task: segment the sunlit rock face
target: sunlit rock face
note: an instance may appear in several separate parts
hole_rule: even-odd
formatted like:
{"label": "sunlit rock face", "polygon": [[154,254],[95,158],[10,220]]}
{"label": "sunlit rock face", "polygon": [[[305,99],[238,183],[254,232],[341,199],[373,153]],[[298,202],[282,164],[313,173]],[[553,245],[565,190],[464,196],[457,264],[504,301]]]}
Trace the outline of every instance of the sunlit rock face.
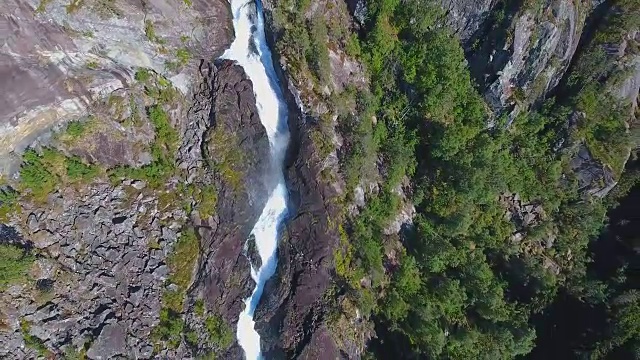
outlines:
{"label": "sunlit rock face", "polygon": [[16,160],[9,153],[22,150],[39,138],[45,142],[50,129],[87,114],[96,99],[108,97],[113,91],[127,86],[132,80],[137,67],[149,68],[170,78],[176,87],[186,93],[191,85],[198,58],[210,59],[222,53],[229,45],[233,36],[228,5],[225,0],[197,0],[189,2],[164,0],[154,1],[119,0],[110,2],[86,1],[74,5],[67,0],[8,0],[0,4],[0,119],[0,172],[9,173],[15,168]]}

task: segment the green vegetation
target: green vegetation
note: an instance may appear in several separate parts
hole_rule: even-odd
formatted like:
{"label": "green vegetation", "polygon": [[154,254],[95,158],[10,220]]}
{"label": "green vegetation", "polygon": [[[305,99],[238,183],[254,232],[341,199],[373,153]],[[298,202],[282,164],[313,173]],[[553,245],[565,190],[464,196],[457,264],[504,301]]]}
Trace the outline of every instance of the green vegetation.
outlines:
{"label": "green vegetation", "polygon": [[59,185],[74,182],[81,182],[86,183],[91,181],[100,175],[101,171],[99,167],[95,165],[88,165],[84,163],[77,157],[67,157],[59,151],[51,148],[44,148],[41,154],[37,153],[34,149],[27,149],[23,155],[23,161],[20,172],[20,181],[18,187],[21,193],[30,195],[33,200],[37,202],[46,202],[48,194],[54,191]]}
{"label": "green vegetation", "polygon": [[112,178],[125,178],[143,180],[153,187],[158,188],[164,185],[167,179],[174,174],[175,169],[175,153],[177,149],[179,138],[177,131],[172,126],[168,115],[161,105],[154,105],[149,110],[149,118],[154,127],[155,133],[155,139],[151,146],[151,152],[153,159],[150,164],[137,168],[129,166],[119,166],[109,171]]}
{"label": "green vegetation", "polygon": [[69,4],[67,5],[66,6],[66,10],[68,14],[71,14],[75,13],[81,9],[85,2],[85,0],[71,0]]}
{"label": "green vegetation", "polygon": [[194,312],[197,316],[201,317],[204,316],[205,308],[204,302],[203,299],[198,299],[195,301],[194,308]]}
{"label": "green vegetation", "polygon": [[209,336],[209,340],[216,348],[221,349],[225,349],[229,347],[233,343],[234,337],[231,329],[228,324],[225,323],[223,319],[218,316],[214,315],[210,315],[205,321],[205,325],[207,332]]}
{"label": "green vegetation", "polygon": [[38,5],[38,6],[35,11],[36,14],[46,12],[46,8],[49,4],[52,1],[50,0],[40,0],[40,2]]}
{"label": "green vegetation", "polygon": [[44,155],[39,155],[34,149],[27,149],[23,155],[23,163],[20,172],[20,188],[21,192],[30,191],[32,197],[38,201],[45,201],[48,194],[54,191],[60,180],[57,174],[52,173],[45,165],[45,160]]}
{"label": "green vegetation", "polygon": [[187,64],[191,58],[191,54],[189,50],[185,48],[182,48],[177,50],[176,55],[178,65],[183,66]]}
{"label": "green vegetation", "polygon": [[92,3],[92,10],[96,12],[101,18],[106,19],[115,16],[120,17],[125,14],[116,6],[116,0],[94,0]]}
{"label": "green vegetation", "polygon": [[213,185],[205,185],[200,187],[198,191],[194,196],[194,200],[197,202],[196,209],[200,214],[200,217],[204,219],[215,215],[216,211],[218,191]]}
{"label": "green vegetation", "polygon": [[18,202],[19,194],[13,189],[9,187],[0,188],[0,222],[6,222],[11,214],[17,213],[20,209]]}
{"label": "green vegetation", "polygon": [[30,325],[26,320],[20,320],[20,326],[23,338],[26,346],[33,349],[37,351],[39,356],[47,358],[53,355],[47,348],[44,344],[44,342],[37,337],[30,334]]}
{"label": "green vegetation", "polygon": [[197,262],[200,252],[200,245],[194,229],[187,227],[183,232],[174,249],[167,260],[167,263],[170,269],[171,274],[168,281],[176,285],[177,289],[173,294],[167,297],[167,306],[177,312],[182,312],[184,297],[189,286],[190,286],[195,266]]}
{"label": "green vegetation", "polygon": [[283,33],[281,38],[276,45],[278,52],[287,58],[292,75],[298,80],[311,78],[321,85],[327,85],[329,81],[330,68],[328,42],[330,38],[337,42],[347,42],[348,31],[332,32],[330,28],[337,28],[342,25],[327,24],[324,16],[317,15],[307,18],[305,14],[311,4],[307,0],[286,0],[279,4],[275,10],[273,16],[277,27],[282,29]]}
{"label": "green vegetation", "polygon": [[12,244],[0,244],[0,290],[5,288],[10,285],[17,283],[24,282],[27,278],[29,270],[32,265],[35,258],[24,249]]}
{"label": "green vegetation", "polygon": [[243,180],[242,173],[238,168],[243,161],[244,157],[242,153],[239,149],[239,145],[238,140],[234,134],[225,130],[222,126],[217,126],[209,130],[207,137],[207,152],[206,156],[210,167],[216,171],[233,189],[237,189],[241,188]]}
{"label": "green vegetation", "polygon": [[151,74],[149,69],[143,68],[139,68],[136,72],[134,76],[135,80],[144,83],[148,82],[151,78]]}
{"label": "green vegetation", "polygon": [[169,283],[175,286],[174,290],[165,290],[162,301],[163,305],[160,315],[160,324],[153,330],[152,337],[156,342],[161,341],[166,342],[169,347],[176,348],[180,343],[185,332],[185,325],[181,315],[184,309],[184,302],[187,290],[191,283],[194,270],[200,252],[199,241],[193,228],[186,228],[183,232],[174,249],[167,260],[170,271]]}
{"label": "green vegetation", "polygon": [[86,354],[90,345],[90,342],[86,342],[79,352],[73,345],[68,345],[65,349],[63,359],[66,360],[84,360],[88,359]]}
{"label": "green vegetation", "polygon": [[100,168],[95,165],[88,165],[82,162],[79,158],[74,156],[66,160],[67,165],[67,175],[70,180],[75,181],[89,182],[95,178],[100,174]]}
{"label": "green vegetation", "polygon": [[66,135],[67,135],[73,139],[77,139],[83,135],[84,135],[87,129],[87,125],[85,122],[75,121],[71,121],[67,126],[66,131]]}
{"label": "green vegetation", "polygon": [[152,21],[150,20],[146,20],[145,23],[145,34],[148,39],[153,42],[157,42],[158,38],[155,32],[155,28]]}
{"label": "green vegetation", "polygon": [[89,61],[86,66],[87,66],[87,68],[94,70],[99,68],[99,64],[95,61],[91,60],[93,61]]}
{"label": "green vegetation", "polygon": [[[508,128],[503,117],[495,120],[496,126],[489,128],[487,107],[471,79],[464,54],[455,36],[439,23],[443,13],[436,1],[367,1],[368,18],[358,46],[350,45],[368,67],[371,89],[354,92],[356,114],[341,114],[340,130],[345,140],[341,156],[342,170],[350,190],[370,171],[365,166],[381,161],[382,188],[378,194],[370,196],[357,218],[347,220],[335,261],[338,284],[355,302],[363,315],[374,315],[382,342],[374,341],[370,350],[383,358],[390,355],[405,358],[511,358],[528,354],[533,348],[537,334],[532,322],[563,290],[580,298],[602,298],[602,287],[585,278],[589,255],[587,247],[603,226],[607,204],[581,193],[569,164],[571,151],[553,151],[563,137],[568,117],[576,110],[586,114],[569,132],[571,144],[584,142],[595,157],[620,172],[628,144],[624,130],[629,111],[606,91],[611,81],[594,82],[591,78],[575,85],[570,82],[562,99],[550,99],[541,107],[520,115]],[[401,244],[381,232],[395,214],[401,201],[393,191],[406,177],[412,181],[408,192],[416,206],[415,228]],[[523,202],[539,205],[545,212],[541,219],[521,229],[505,217],[506,206],[498,200],[503,193],[518,193]],[[273,16],[284,24],[283,44],[289,44],[287,32],[300,31],[294,9],[282,7]],[[290,60],[299,52],[306,53],[304,35],[297,35],[301,44],[280,49]],[[390,245],[403,248],[392,260],[386,258]],[[512,240],[516,230],[525,234],[524,240]],[[614,313],[636,314],[631,306]],[[589,51],[578,60],[590,62]],[[594,74],[593,70],[581,69],[578,74]],[[551,236],[554,246],[544,246]]]}
{"label": "green vegetation", "polygon": [[160,341],[164,341],[171,348],[176,348],[181,344],[182,336],[185,326],[180,314],[173,311],[173,310],[166,308],[162,308],[160,312],[160,323],[153,331],[151,335],[152,339],[157,342]]}

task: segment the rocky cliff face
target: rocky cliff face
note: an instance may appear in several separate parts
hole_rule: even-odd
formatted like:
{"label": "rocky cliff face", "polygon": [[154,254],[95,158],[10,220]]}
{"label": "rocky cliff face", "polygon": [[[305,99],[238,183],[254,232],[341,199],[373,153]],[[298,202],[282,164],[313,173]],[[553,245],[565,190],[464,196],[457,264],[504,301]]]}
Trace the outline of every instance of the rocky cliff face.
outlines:
{"label": "rocky cliff face", "polygon": [[[53,354],[70,354],[80,348],[91,359],[127,357],[140,358],[162,357],[183,358],[210,350],[206,313],[230,325],[229,337],[253,285],[248,272],[250,268],[244,243],[267,197],[264,174],[268,165],[269,147],[267,136],[257,117],[251,84],[239,66],[227,62],[216,66],[204,63],[189,109],[174,108],[175,126],[184,132],[175,162],[184,170],[170,180],[166,189],[158,190],[139,180],[116,180],[115,184],[99,179],[88,184],[62,188],[51,194],[44,203],[20,202],[20,213],[11,215],[8,240],[33,248],[38,257],[31,269],[32,282],[9,287],[0,298],[0,315],[5,328],[0,334],[4,346],[0,355],[10,359],[20,359]],[[180,252],[178,242],[192,226],[197,230],[196,257],[183,265],[187,274],[194,274],[184,290],[185,302],[184,326],[200,333],[199,344],[178,342],[178,347],[159,344],[154,334],[162,319],[167,291],[174,291],[175,252]],[[229,358],[241,358],[241,351],[231,343],[215,344],[218,352]],[[243,152],[241,160],[214,148],[229,144],[232,136],[237,142],[231,150]],[[100,150],[111,149],[120,139],[96,130],[95,136],[103,136],[107,144],[98,144]],[[55,136],[54,145],[72,152],[75,145]],[[218,189],[204,194],[215,199],[203,199],[193,186]],[[127,165],[127,155],[107,157],[111,161]],[[224,131],[226,142],[221,143],[212,133]],[[145,125],[138,126],[132,132],[144,131]],[[194,192],[179,190],[183,186],[191,187]],[[241,185],[235,182],[236,178],[244,179]],[[203,201],[215,208],[203,207]],[[226,171],[215,171],[222,165]],[[142,103],[150,100],[141,96]]]}
{"label": "rocky cliff face", "polygon": [[[44,145],[60,149],[59,161],[66,156],[79,156],[78,160],[99,166],[98,179],[72,186],[57,186],[44,202],[20,197],[19,212],[8,215],[2,244],[13,243],[30,249],[37,259],[26,283],[7,288],[0,299],[2,358],[18,359],[81,353],[91,358],[187,358],[215,351],[226,358],[242,358],[241,350],[232,344],[236,321],[253,286],[245,241],[266,200],[270,179],[264,178],[269,164],[269,142],[256,112],[252,86],[241,67],[225,62],[213,65],[208,62],[228,47],[233,35],[226,1],[163,2],[91,1],[70,2],[54,1],[33,2],[17,1],[2,4],[4,50],[0,64],[6,76],[0,132],[2,171],[13,174],[21,160],[17,154],[29,145],[42,150]],[[126,178],[133,175],[103,177],[118,166],[139,168],[159,166],[158,141],[167,141],[163,149],[173,149],[171,135],[150,108],[164,108],[177,135],[174,165],[163,164],[162,185]],[[178,315],[166,319],[167,293],[184,295]],[[197,237],[190,250],[180,249],[179,241],[193,233]],[[81,136],[64,129],[71,120],[78,120]],[[168,323],[185,330],[169,335]],[[176,256],[189,256],[186,263],[177,267]],[[181,271],[187,276],[186,281],[174,278]],[[186,329],[197,335],[186,339]]]}
{"label": "rocky cliff face", "polygon": [[[84,352],[90,358],[191,358],[213,354],[226,359],[242,359],[242,350],[234,343],[235,323],[252,288],[249,263],[257,261],[248,237],[271,187],[268,138],[258,119],[252,87],[241,67],[225,61],[210,61],[228,47],[233,36],[226,0],[160,1],[115,1],[9,0],[0,5],[2,99],[0,113],[0,173],[13,174],[19,169],[21,150],[32,145],[42,153],[49,145],[64,154],[101,167],[98,177],[88,183],[63,182],[42,201],[20,196],[18,212],[11,214],[0,228],[0,246],[15,242],[36,256],[27,281],[7,287],[0,297],[0,355],[11,360]],[[344,117],[354,120],[348,126],[378,122],[374,115],[359,116],[360,99],[342,101],[350,92],[365,91],[369,85],[365,69],[347,49],[350,27],[367,22],[365,1],[322,0],[308,6],[301,23],[328,39],[323,43],[311,43],[302,57],[326,56],[326,63],[308,59],[311,66],[300,65],[289,47],[280,45],[283,35],[278,4],[268,1],[264,4],[281,83],[285,84],[292,141],[285,172],[290,196],[290,216],[282,231],[276,275],[268,282],[254,318],[266,358],[272,359],[317,359],[360,358],[367,342],[373,335],[372,324],[336,285],[336,255],[345,245],[344,225],[366,207],[368,199],[382,190],[384,172],[382,155],[360,168],[353,190],[347,183],[343,152],[356,145],[343,133]],[[607,2],[556,0],[538,2],[481,0],[458,1],[442,0],[443,20],[461,39],[471,71],[490,109],[493,121],[504,114],[509,122],[557,92],[568,91],[567,79],[590,36],[589,27],[610,10]],[[617,183],[619,164],[607,164],[577,131],[586,113],[570,111],[557,151],[572,155],[566,165],[575,175],[578,188],[586,196],[604,197]],[[640,77],[640,59],[637,51],[640,35],[632,31],[619,43],[600,44],[612,67],[601,79],[604,84],[613,79],[607,91],[628,103],[629,129],[635,128]],[[109,171],[124,166],[140,169],[157,164],[158,153],[174,146],[153,147],[160,131],[149,117],[154,105],[165,109],[179,136],[168,176],[158,186],[134,176],[121,176]],[[384,270],[390,272],[397,268],[404,240],[398,233],[411,224],[417,209],[411,203],[411,179],[405,178],[391,192],[399,198],[398,210],[389,223],[380,224],[384,247]],[[517,230],[510,240],[516,243],[546,218],[545,211],[532,199],[520,200],[517,194],[503,194],[500,198]],[[187,262],[176,264],[174,257],[187,233],[196,236]],[[92,125],[79,139],[61,131],[71,120]],[[355,286],[371,288],[371,277],[361,276]],[[552,248],[557,235],[550,231],[542,247]],[[179,293],[178,305],[169,310],[170,295]],[[314,26],[316,16],[325,20],[329,29]],[[562,270],[549,259],[554,274]],[[176,268],[182,272],[182,279],[175,279]],[[326,45],[327,54],[314,53]],[[0,196],[11,189],[2,186]]]}
{"label": "rocky cliff face", "polygon": [[9,155],[12,151],[20,152],[40,136],[46,138],[50,129],[90,113],[96,99],[105,98],[115,90],[129,87],[137,67],[149,68],[168,76],[174,85],[186,94],[191,89],[193,76],[197,69],[197,59],[212,59],[229,46],[232,34],[228,4],[223,0],[167,1],[146,1],[124,0],[113,1],[11,0],[0,4],[0,26],[3,49],[0,62],[0,73],[2,77],[2,110],[0,114],[0,168],[5,175],[15,169],[16,158]]}

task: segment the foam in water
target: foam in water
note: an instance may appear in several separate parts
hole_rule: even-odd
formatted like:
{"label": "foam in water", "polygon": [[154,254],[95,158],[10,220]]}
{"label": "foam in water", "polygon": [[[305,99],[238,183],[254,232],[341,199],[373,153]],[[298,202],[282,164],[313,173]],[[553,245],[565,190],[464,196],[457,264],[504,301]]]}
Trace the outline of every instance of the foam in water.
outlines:
{"label": "foam in water", "polygon": [[245,300],[246,308],[240,315],[236,334],[239,344],[243,348],[247,360],[256,360],[262,358],[260,351],[260,338],[254,327],[253,315],[263,291],[265,283],[275,272],[277,264],[276,254],[278,238],[278,228],[287,211],[287,193],[283,175],[283,161],[289,138],[287,123],[287,109],[280,89],[269,49],[265,37],[263,11],[260,0],[253,1],[241,0],[230,0],[236,37],[228,50],[223,54],[221,58],[234,60],[243,67],[247,75],[251,79],[256,99],[256,105],[261,122],[265,128],[271,145],[271,159],[264,161],[272,161],[277,183],[252,231],[262,263],[260,269],[251,268],[251,276],[256,281],[256,286],[250,297]]}

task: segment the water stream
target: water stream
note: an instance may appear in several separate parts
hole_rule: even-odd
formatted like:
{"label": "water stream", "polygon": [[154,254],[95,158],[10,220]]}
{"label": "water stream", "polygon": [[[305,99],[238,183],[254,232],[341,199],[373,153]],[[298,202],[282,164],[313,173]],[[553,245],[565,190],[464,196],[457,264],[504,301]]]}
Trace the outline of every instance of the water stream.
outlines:
{"label": "water stream", "polygon": [[287,123],[287,109],[272,61],[271,53],[265,38],[263,10],[261,0],[230,0],[235,34],[235,39],[228,50],[221,57],[236,61],[244,70],[252,82],[256,100],[256,105],[261,122],[265,128],[269,139],[271,151],[271,159],[264,161],[272,161],[273,176],[276,180],[276,184],[252,232],[262,264],[259,269],[251,268],[251,275],[257,284],[250,297],[245,300],[246,307],[239,317],[237,332],[237,339],[245,354],[247,360],[256,360],[262,358],[260,351],[260,338],[254,327],[253,315],[263,291],[265,283],[275,272],[277,264],[276,255],[279,225],[287,213],[287,193],[283,173],[283,162],[289,139]]}

